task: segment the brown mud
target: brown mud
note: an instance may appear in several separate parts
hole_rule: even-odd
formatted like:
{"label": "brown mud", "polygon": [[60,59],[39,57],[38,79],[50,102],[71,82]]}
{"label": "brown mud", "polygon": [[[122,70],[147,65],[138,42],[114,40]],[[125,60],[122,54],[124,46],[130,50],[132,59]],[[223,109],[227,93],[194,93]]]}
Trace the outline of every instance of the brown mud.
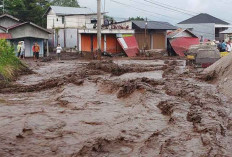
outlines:
{"label": "brown mud", "polygon": [[232,153],[232,119],[230,102],[219,92],[216,86],[199,79],[199,74],[185,66],[185,60],[128,60],[100,61],[89,62],[73,60],[62,63],[52,61],[41,63],[27,62],[36,73],[21,77],[10,86],[0,89],[0,156],[59,156],[82,157],[101,157],[105,156],[112,157],[152,157],[230,157]]}

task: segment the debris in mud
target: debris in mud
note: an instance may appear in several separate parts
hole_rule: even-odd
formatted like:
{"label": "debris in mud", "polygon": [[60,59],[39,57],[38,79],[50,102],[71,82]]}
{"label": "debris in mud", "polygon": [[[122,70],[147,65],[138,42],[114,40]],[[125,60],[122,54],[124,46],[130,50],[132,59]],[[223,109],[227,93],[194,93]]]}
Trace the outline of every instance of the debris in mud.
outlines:
{"label": "debris in mud", "polygon": [[25,137],[20,134],[19,133],[16,137],[16,138],[21,139],[23,139]]}
{"label": "debris in mud", "polygon": [[162,111],[162,114],[169,116],[173,113],[173,110],[174,104],[168,101],[162,101],[158,104],[158,108]]}
{"label": "debris in mud", "polygon": [[30,92],[39,91],[53,88],[61,86],[68,83],[72,83],[78,86],[82,85],[84,82],[84,80],[80,78],[81,77],[76,74],[77,73],[73,73],[63,77],[54,78],[47,80],[44,81],[34,85],[28,85],[8,84],[7,86],[3,87],[0,88],[0,93],[13,93]]}
{"label": "debris in mud", "polygon": [[135,80],[123,81],[116,80],[114,81],[104,80],[102,84],[104,86],[108,86],[109,89],[107,89],[111,92],[117,91],[117,97],[120,98],[128,97],[129,96],[137,90],[142,89],[144,89],[151,92],[155,93],[159,92],[154,88],[159,85],[164,85],[164,81],[149,79],[145,77],[144,78],[136,79]]}
{"label": "debris in mud", "polygon": [[88,64],[89,69],[97,70],[101,70],[105,72],[111,73],[112,75],[119,76],[126,73],[137,72],[143,72],[159,70],[162,70],[166,67],[162,66],[149,66],[133,65],[135,66],[129,65],[125,65],[121,66],[113,62],[113,60],[106,60],[104,61],[93,61]]}
{"label": "debris in mud", "polygon": [[85,156],[91,157],[102,156],[109,156],[107,155],[112,154],[115,156],[126,156],[130,154],[133,149],[134,148],[130,146],[130,142],[132,141],[127,141],[125,138],[121,137],[120,138],[112,139],[104,139],[100,138],[95,140],[94,142],[90,142],[85,145],[78,153],[76,156],[78,157]]}
{"label": "debris in mud", "polygon": [[198,75],[198,77],[199,79],[204,81],[211,82],[217,79],[218,77],[218,76],[214,70],[213,72],[205,74],[203,73],[202,75],[202,73]]}
{"label": "debris in mud", "polygon": [[138,87],[139,86],[135,83],[128,82],[127,84],[123,85],[124,86],[120,88],[118,92],[117,97],[120,98],[128,96],[134,92]]}
{"label": "debris in mud", "polygon": [[42,62],[48,62],[52,61],[53,58],[51,57],[43,57],[41,61]]}
{"label": "debris in mud", "polygon": [[200,123],[202,119],[201,114],[200,112],[194,110],[190,110],[192,111],[188,112],[187,116],[187,120],[190,122],[196,123]]}

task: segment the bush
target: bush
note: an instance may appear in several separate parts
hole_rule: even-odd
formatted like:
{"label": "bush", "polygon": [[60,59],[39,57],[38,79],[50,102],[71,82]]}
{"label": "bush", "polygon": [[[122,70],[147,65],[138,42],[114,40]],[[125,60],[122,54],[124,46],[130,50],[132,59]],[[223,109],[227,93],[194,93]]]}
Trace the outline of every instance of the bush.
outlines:
{"label": "bush", "polygon": [[14,49],[6,40],[0,40],[0,80],[7,80],[7,81],[11,80],[15,77],[15,73],[23,68],[24,66],[19,59],[15,56]]}

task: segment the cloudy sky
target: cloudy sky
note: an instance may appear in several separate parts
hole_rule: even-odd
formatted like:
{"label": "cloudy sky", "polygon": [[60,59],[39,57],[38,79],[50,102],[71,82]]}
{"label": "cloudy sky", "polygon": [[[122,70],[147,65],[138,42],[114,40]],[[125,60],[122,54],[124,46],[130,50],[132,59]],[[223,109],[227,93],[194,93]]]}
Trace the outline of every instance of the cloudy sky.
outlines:
{"label": "cloudy sky", "polygon": [[[231,12],[232,0],[105,0],[106,6],[106,12],[108,12],[108,15],[115,17],[117,19],[124,19],[130,17],[135,17],[137,16],[146,17],[150,20],[165,21],[175,24],[188,18],[199,13],[208,13],[212,15],[227,21],[227,22],[232,23],[232,16]],[[77,0],[82,7],[89,7],[96,12],[97,0]],[[102,0],[102,10],[104,7],[104,0]],[[165,6],[165,8],[160,6]]]}

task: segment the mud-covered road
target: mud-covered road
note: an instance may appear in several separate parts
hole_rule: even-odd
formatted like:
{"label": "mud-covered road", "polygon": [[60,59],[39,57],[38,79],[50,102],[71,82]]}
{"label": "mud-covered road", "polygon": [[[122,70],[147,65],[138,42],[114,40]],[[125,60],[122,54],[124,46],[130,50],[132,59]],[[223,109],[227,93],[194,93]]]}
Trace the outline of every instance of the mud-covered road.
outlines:
{"label": "mud-covered road", "polygon": [[22,76],[9,87],[0,89],[0,157],[38,156],[87,157],[232,157],[232,116],[231,112],[232,106],[230,102],[218,92],[216,86],[197,79],[197,74],[186,67],[184,60],[123,60],[92,62],[73,60],[73,61],[38,63],[26,61],[35,73],[30,75]]}

